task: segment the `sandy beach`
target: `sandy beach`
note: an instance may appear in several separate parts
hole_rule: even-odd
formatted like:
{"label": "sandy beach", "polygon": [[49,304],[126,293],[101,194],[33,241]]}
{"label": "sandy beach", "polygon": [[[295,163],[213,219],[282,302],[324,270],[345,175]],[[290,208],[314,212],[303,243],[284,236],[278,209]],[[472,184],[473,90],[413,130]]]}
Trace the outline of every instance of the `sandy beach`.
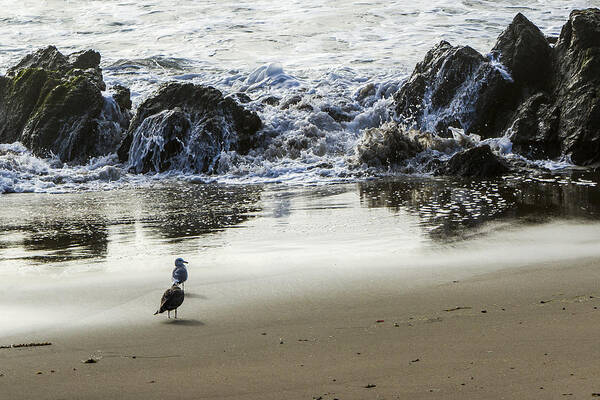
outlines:
{"label": "sandy beach", "polygon": [[[325,275],[325,283],[318,283],[316,270],[307,275],[314,288],[301,292],[284,289],[296,285],[294,275],[272,275],[238,281],[186,286],[187,297],[177,320],[151,315],[162,290],[157,282],[155,288],[135,291],[117,290],[118,285],[107,283],[100,290],[110,289],[112,294],[95,315],[52,329],[2,337],[2,344],[49,341],[50,346],[0,350],[0,386],[3,399],[104,399],[108,398],[181,399],[449,399],[527,399],[592,398],[599,392],[600,354],[596,334],[600,318],[600,257],[550,262],[517,264],[485,273],[453,269],[435,272],[422,270],[407,284],[406,276],[386,267],[367,273],[348,274],[339,269]],[[272,285],[282,291],[271,296],[248,296],[253,287],[267,288]],[[70,289],[73,298],[89,289]],[[92,357],[98,362],[88,364],[81,362]],[[222,305],[225,298],[235,299]]]}
{"label": "sandy beach", "polygon": [[[600,0],[587,0],[351,2],[240,0],[229,2],[2,0],[0,58],[0,400],[188,399],[239,400],[600,399]],[[185,296],[175,288],[178,318],[159,313],[174,282],[184,285]]]}

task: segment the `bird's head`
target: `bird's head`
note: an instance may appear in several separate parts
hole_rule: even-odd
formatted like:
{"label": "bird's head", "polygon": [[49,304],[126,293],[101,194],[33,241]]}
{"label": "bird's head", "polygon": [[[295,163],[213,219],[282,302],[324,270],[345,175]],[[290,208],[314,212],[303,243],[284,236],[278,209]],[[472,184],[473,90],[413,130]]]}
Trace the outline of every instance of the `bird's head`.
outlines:
{"label": "bird's head", "polygon": [[177,258],[175,261],[175,266],[179,267],[183,267],[185,263],[186,264],[189,263],[182,258]]}

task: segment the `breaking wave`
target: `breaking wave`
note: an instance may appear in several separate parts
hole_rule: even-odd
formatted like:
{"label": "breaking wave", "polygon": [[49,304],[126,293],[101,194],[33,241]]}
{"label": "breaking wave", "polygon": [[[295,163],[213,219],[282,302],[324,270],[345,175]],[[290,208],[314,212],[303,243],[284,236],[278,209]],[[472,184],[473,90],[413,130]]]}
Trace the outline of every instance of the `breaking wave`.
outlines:
{"label": "breaking wave", "polygon": [[[86,165],[72,165],[61,162],[57,157],[41,158],[35,156],[19,143],[0,145],[0,193],[25,192],[47,192],[58,193],[85,190],[106,190],[129,185],[148,185],[166,179],[174,179],[197,183],[251,184],[272,183],[290,183],[308,185],[362,180],[380,176],[399,174],[427,174],[431,172],[426,166],[433,160],[446,160],[459,150],[487,144],[498,155],[533,168],[562,169],[572,166],[568,159],[553,161],[528,160],[513,153],[509,136],[483,140],[478,135],[466,135],[462,129],[451,128],[452,138],[442,138],[430,133],[414,133],[425,150],[405,162],[401,169],[378,169],[357,162],[357,151],[366,130],[384,130],[387,124],[398,124],[393,114],[393,95],[406,77],[398,75],[391,75],[366,78],[348,68],[330,71],[319,81],[306,80],[287,74],[279,64],[267,64],[245,75],[238,74],[213,84],[226,93],[244,93],[245,106],[260,114],[264,126],[260,133],[265,139],[263,145],[245,155],[238,154],[225,144],[219,153],[211,154],[211,162],[215,167],[212,174],[197,174],[188,162],[195,153],[206,153],[205,149],[187,148],[168,171],[160,174],[139,174],[141,161],[148,152],[159,153],[163,146],[161,133],[152,130],[165,125],[160,123],[142,124],[138,129],[137,142],[133,142],[129,163],[120,163],[115,153],[90,160]],[[166,111],[151,117],[166,120],[174,118],[174,111]],[[104,126],[106,137],[113,137],[118,128],[108,123]],[[111,115],[113,102],[107,101],[103,113]],[[184,80],[197,81],[197,77]]]}

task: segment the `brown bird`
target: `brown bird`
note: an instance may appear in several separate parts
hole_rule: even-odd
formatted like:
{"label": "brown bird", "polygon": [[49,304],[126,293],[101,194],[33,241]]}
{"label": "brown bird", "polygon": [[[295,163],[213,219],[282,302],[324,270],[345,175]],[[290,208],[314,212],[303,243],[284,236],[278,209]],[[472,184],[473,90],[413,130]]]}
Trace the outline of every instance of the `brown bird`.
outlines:
{"label": "brown bird", "polygon": [[173,310],[175,311],[175,318],[177,318],[177,308],[183,303],[184,299],[184,291],[177,285],[173,283],[173,286],[165,291],[162,297],[160,306],[158,310],[153,314],[163,313],[164,311],[168,311],[168,318],[170,318],[170,311]]}

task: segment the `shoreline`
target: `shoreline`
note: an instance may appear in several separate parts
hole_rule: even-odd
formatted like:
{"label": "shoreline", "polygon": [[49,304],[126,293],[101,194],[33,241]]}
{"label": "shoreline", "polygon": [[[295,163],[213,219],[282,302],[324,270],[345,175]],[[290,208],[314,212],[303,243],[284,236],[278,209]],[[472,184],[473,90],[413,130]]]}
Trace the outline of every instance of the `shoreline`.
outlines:
{"label": "shoreline", "polygon": [[[52,341],[52,346],[0,350],[0,384],[9,398],[178,398],[235,399],[318,398],[326,399],[433,398],[475,399],[480,398],[587,398],[600,391],[596,378],[600,369],[596,361],[600,355],[593,332],[600,319],[599,256],[571,261],[534,263],[453,280],[446,276],[413,289],[406,289],[393,274],[377,274],[363,285],[350,285],[348,292],[297,294],[293,298],[265,299],[219,310],[192,284],[178,321],[160,318],[126,321],[107,327],[84,323],[70,332],[55,332],[52,337],[37,339]],[[155,292],[137,298],[136,303],[107,310],[95,318],[110,318],[154,300]],[[89,356],[99,359],[95,364],[82,364]],[[391,290],[398,283],[399,291]]]}

